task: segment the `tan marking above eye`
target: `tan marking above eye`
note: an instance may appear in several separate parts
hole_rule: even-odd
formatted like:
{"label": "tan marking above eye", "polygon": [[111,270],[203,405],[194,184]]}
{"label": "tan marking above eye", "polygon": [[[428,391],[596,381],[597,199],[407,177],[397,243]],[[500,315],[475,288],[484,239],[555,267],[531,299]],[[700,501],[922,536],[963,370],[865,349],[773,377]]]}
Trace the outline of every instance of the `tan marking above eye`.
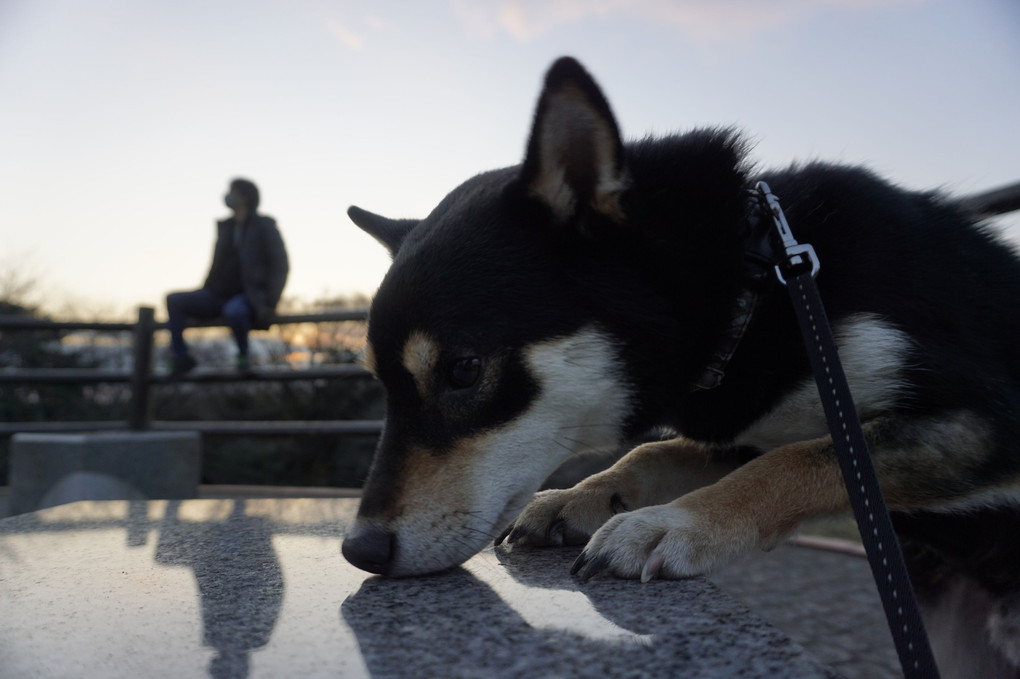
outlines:
{"label": "tan marking above eye", "polygon": [[428,393],[431,379],[439,359],[439,348],[436,342],[420,331],[413,331],[405,343],[402,355],[402,363],[414,379],[420,395],[424,398]]}

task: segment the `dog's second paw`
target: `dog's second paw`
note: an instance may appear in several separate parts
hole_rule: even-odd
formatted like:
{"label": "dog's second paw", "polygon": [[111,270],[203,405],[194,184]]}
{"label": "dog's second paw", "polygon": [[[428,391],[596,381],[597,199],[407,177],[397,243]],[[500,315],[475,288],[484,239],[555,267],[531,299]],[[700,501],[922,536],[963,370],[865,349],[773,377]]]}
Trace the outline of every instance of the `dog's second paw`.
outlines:
{"label": "dog's second paw", "polygon": [[688,577],[708,572],[756,546],[755,532],[739,520],[719,524],[685,506],[682,499],[668,504],[648,507],[612,518],[593,537],[572,567],[571,574],[580,574],[584,581],[603,572],[626,578],[639,578],[644,582],[657,577],[671,579]]}
{"label": "dog's second paw", "polygon": [[569,489],[540,491],[511,525],[495,540],[498,545],[505,539],[508,543],[530,546],[556,546],[585,544],[596,530],[616,514],[627,511],[628,507],[619,494],[593,485],[583,483]]}

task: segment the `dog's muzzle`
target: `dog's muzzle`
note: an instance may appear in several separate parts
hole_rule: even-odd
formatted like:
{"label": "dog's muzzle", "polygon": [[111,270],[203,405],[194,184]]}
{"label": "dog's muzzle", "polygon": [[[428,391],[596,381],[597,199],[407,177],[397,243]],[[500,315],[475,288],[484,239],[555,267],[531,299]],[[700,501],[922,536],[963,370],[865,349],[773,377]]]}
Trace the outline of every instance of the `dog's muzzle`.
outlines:
{"label": "dog's muzzle", "polygon": [[345,538],[342,544],[342,552],[345,558],[353,565],[368,572],[381,575],[387,575],[391,569],[396,549],[396,535],[369,523],[358,523]]}

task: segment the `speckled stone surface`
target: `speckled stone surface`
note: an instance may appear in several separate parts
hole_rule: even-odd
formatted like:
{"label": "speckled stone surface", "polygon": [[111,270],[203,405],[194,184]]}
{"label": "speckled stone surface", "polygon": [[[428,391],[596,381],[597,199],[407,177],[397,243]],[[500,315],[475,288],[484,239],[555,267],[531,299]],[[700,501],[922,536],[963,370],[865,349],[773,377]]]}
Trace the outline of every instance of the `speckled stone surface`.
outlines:
{"label": "speckled stone surface", "polygon": [[458,569],[434,576],[396,580],[377,579],[352,567],[339,555],[339,542],[358,505],[353,499],[82,502],[0,520],[0,677],[744,677],[828,677],[837,676],[785,636],[704,579],[646,584],[600,578],[583,585],[567,572],[577,550],[486,550]]}

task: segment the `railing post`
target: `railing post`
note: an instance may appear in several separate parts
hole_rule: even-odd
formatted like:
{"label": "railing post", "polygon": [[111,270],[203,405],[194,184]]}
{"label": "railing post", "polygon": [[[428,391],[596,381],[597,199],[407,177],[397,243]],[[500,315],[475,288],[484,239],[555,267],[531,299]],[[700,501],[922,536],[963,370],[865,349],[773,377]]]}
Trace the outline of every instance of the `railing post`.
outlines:
{"label": "railing post", "polygon": [[131,381],[131,400],[128,427],[133,430],[144,430],[148,428],[150,423],[149,400],[149,382],[153,352],[153,340],[155,325],[153,307],[139,307],[137,323],[135,327],[133,340],[134,360]]}

